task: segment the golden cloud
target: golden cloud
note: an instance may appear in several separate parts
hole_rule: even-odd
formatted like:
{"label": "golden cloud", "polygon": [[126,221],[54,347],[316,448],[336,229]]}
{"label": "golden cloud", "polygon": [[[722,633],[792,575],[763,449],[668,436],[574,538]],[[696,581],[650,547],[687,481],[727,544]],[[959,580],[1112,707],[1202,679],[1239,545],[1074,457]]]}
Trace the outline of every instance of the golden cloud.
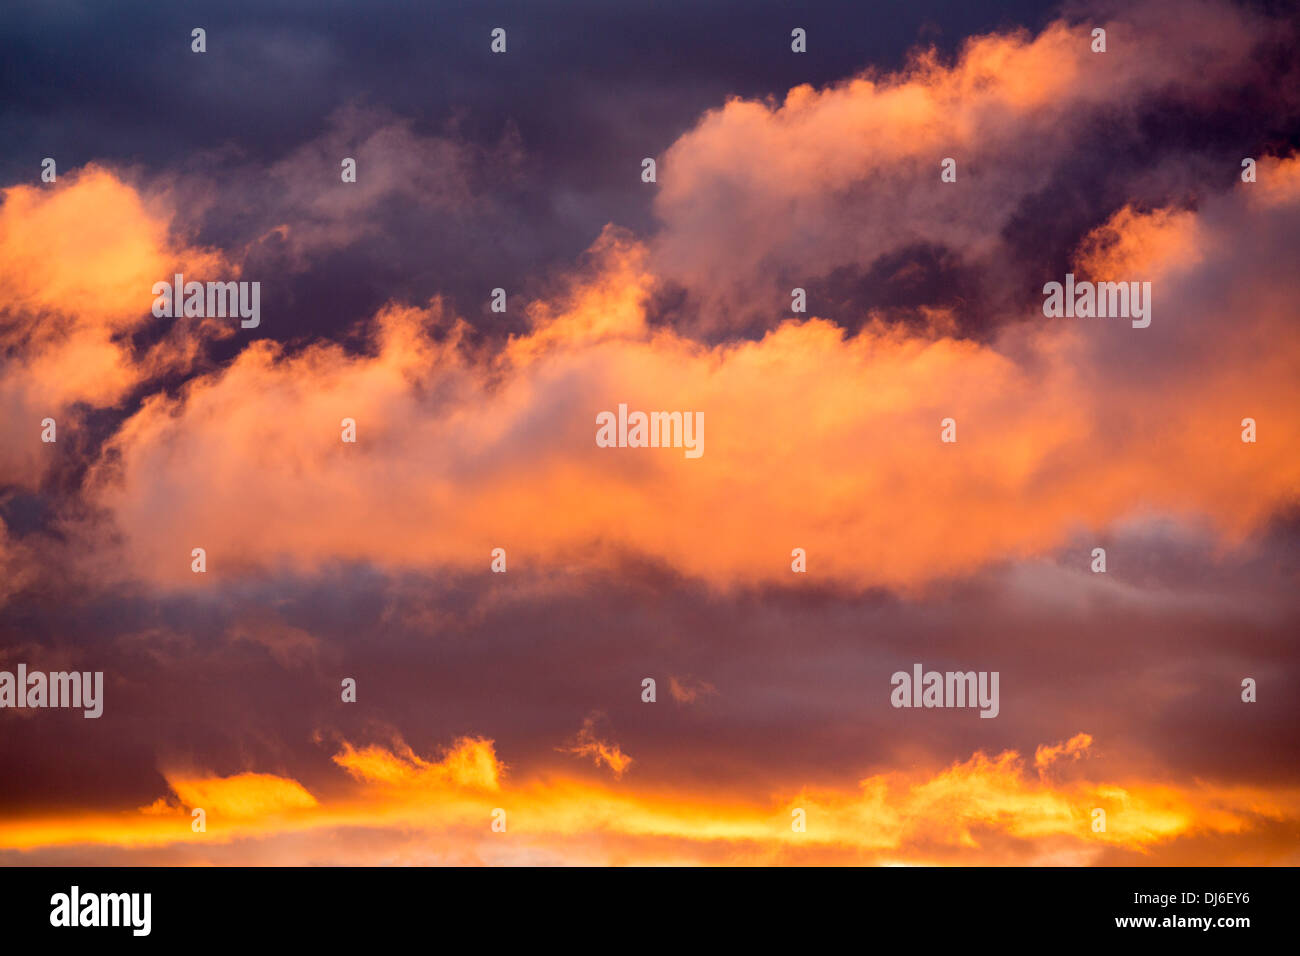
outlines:
{"label": "golden cloud", "polygon": [[[1238,834],[1300,818],[1300,792],[1288,788],[1179,787],[1134,778],[1121,783],[1080,780],[1055,782],[1041,771],[1052,762],[1044,754],[1087,754],[1091,740],[1083,733],[1068,741],[1039,748],[1033,775],[1017,753],[981,754],[943,769],[884,772],[863,778],[855,789],[797,788],[763,802],[732,794],[611,786],[550,771],[528,780],[509,780],[490,740],[463,737],[438,761],[421,758],[400,742],[393,748],[344,746],[334,759],[355,781],[352,792],[327,800],[313,796],[295,780],[248,772],[231,777],[167,777],[182,806],[205,806],[209,831],[192,833],[187,812],[165,799],[139,810],[114,814],[72,814],[0,823],[0,848],[36,851],[54,846],[209,847],[234,844],[258,859],[288,862],[347,827],[364,827],[374,834],[401,834],[447,859],[466,861],[564,858],[592,862],[848,862],[871,863],[932,862],[991,863],[1095,860],[1107,850],[1134,851],[1156,860],[1181,842],[1215,834]],[[508,813],[505,833],[491,832],[491,812],[499,807]],[[806,830],[798,833],[791,825],[795,809],[806,814]],[[1106,810],[1105,830],[1093,829],[1094,809]]]}

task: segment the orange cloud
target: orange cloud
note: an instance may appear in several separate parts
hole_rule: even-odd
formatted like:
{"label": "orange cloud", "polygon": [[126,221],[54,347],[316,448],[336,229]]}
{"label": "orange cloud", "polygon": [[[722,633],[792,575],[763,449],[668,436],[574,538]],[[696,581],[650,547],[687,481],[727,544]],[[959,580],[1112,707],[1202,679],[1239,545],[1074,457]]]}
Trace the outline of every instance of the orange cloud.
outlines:
{"label": "orange cloud", "polygon": [[[1175,11],[1167,4],[1136,3],[1106,22],[1052,22],[1035,36],[1023,31],[971,37],[951,64],[942,63],[935,51],[921,51],[896,74],[873,70],[823,89],[795,86],[781,102],[734,99],[707,113],[665,152],[654,207],[663,227],[653,242],[653,270],[690,290],[702,303],[699,325],[708,330],[733,328],[755,312],[774,322],[790,305],[790,285],[808,287],[841,267],[865,267],[891,252],[930,242],[955,250],[969,263],[1010,283],[1020,277],[1004,274],[1003,229],[1014,224],[1023,235],[1024,200],[1060,190],[1061,166],[1087,147],[1079,137],[1101,126],[1122,126],[1146,98],[1158,93],[1194,100],[1235,82],[1271,27],[1240,8],[1212,2],[1192,2]],[[940,163],[945,157],[957,160],[957,183],[940,184]],[[1092,53],[1091,29],[1107,29],[1107,53]],[[794,277],[788,285],[777,285],[777,275]]]}
{"label": "orange cloud", "polygon": [[234,818],[255,818],[272,813],[314,807],[318,802],[298,782],[267,774],[244,773],[230,777],[188,777],[167,775],[168,783],[182,804],[188,808],[202,808],[208,812]]}
{"label": "orange cloud", "polygon": [[141,381],[168,368],[182,367],[193,358],[195,342],[191,334],[171,336],[144,355],[136,355],[126,335],[151,320],[152,284],[179,271],[214,271],[224,266],[219,254],[185,247],[168,236],[170,212],[160,201],[148,200],[108,170],[93,165],[61,175],[56,183],[40,186],[12,186],[0,192],[0,349],[8,352],[0,371],[0,402],[7,412],[0,422],[0,483],[35,485],[56,447],[41,443],[41,419],[53,416],[66,437],[80,417],[75,405],[113,406]]}
{"label": "orange cloud", "polygon": [[1035,765],[1041,773],[1062,757],[1069,757],[1077,760],[1090,749],[1092,742],[1092,737],[1084,732],[1061,744],[1052,746],[1040,745],[1035,752]]}
{"label": "orange cloud", "polygon": [[[943,770],[880,773],[862,779],[856,789],[801,788],[764,802],[727,794],[617,788],[550,773],[532,780],[508,781],[489,740],[463,737],[439,762],[422,759],[399,742],[395,749],[346,745],[334,760],[354,778],[354,791],[330,800],[314,797],[293,780],[263,774],[167,779],[182,805],[205,805],[209,831],[193,834],[187,813],[165,801],[130,813],[58,816],[0,823],[0,848],[34,851],[56,846],[161,848],[202,847],[231,863],[241,854],[289,863],[347,827],[366,826],[382,846],[384,833],[403,833],[445,859],[506,862],[556,858],[597,863],[620,862],[956,862],[973,863],[1095,861],[1110,851],[1134,852],[1154,858],[1183,842],[1221,833],[1241,834],[1300,817],[1300,793],[1287,789],[1176,787],[1150,781],[1058,783],[1026,773],[1020,755],[1010,751],[993,757],[980,753]],[[1039,754],[1088,750],[1086,734],[1039,750]],[[489,826],[493,808],[506,809],[508,829],[494,834]],[[797,832],[790,826],[794,808],[806,811],[806,831]],[[1106,810],[1106,830],[1092,830],[1095,808]]]}
{"label": "orange cloud", "polygon": [[587,716],[572,746],[557,748],[561,752],[591,757],[597,766],[604,764],[610,768],[615,778],[620,778],[634,760],[623,752],[617,744],[605,741],[598,736],[596,730],[596,716]]}
{"label": "orange cloud", "polygon": [[[1146,279],[1155,287],[1153,328],[1135,331],[1123,320],[1054,320],[1030,315],[987,345],[873,323],[854,336],[820,319],[787,322],[760,340],[707,346],[645,322],[649,283],[644,246],[610,231],[597,245],[589,273],[566,295],[529,309],[537,327],[492,356],[468,348],[462,326],[434,302],[427,310],[391,305],[375,318],[368,354],[323,343],[288,356],[274,342],[256,341],[220,372],[192,379],[179,396],[152,395],[111,441],[112,455],[89,476],[91,497],[116,519],[127,569],[172,586],[206,586],[207,580],[277,567],[317,568],[337,560],[361,560],[388,567],[484,569],[492,547],[506,547],[513,569],[606,559],[609,548],[640,553],[720,586],[790,580],[790,549],[807,549],[810,574],[859,586],[911,587],[1001,561],[1051,552],[1079,530],[1162,512],[1205,521],[1236,542],[1293,500],[1300,475],[1296,339],[1284,331],[1298,284],[1261,254],[1300,212],[1300,190],[1275,187],[1266,202],[1244,185],[1196,213],[1121,212],[1082,250],[1079,268]],[[594,444],[596,414],[621,403],[634,409],[699,410],[705,414],[704,455],[692,461],[676,449],[607,449]],[[1261,179],[1296,183],[1295,160],[1261,164]],[[1260,421],[1264,439],[1252,446],[1239,441],[1241,418]],[[209,578],[189,573],[189,549],[208,549]],[[958,443],[940,443],[940,421],[957,420]],[[358,443],[340,442],[342,419],[357,421]],[[1149,404],[1157,380],[1161,404]]]}
{"label": "orange cloud", "polygon": [[507,769],[497,759],[492,742],[483,738],[465,737],[457,740],[441,762],[424,761],[403,743],[393,750],[371,746],[358,750],[345,741],[342,751],[332,759],[358,780],[397,788],[426,789],[446,787],[467,788],[494,791],[500,789],[500,777]]}

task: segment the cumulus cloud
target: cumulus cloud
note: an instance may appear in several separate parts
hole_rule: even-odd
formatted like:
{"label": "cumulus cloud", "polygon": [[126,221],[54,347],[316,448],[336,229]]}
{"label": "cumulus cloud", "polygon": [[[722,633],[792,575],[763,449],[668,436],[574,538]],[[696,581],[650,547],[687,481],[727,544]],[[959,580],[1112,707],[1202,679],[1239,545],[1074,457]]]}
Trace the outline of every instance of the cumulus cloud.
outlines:
{"label": "cumulus cloud", "polygon": [[[57,448],[41,442],[42,419],[53,416],[68,438],[87,408],[113,407],[141,382],[169,370],[186,369],[194,356],[199,327],[186,321],[151,349],[136,351],[128,336],[150,322],[153,284],[178,272],[215,272],[226,265],[219,252],[190,247],[170,235],[170,211],[164,204],[141,194],[112,172],[94,166],[62,175],[55,184],[6,188],[0,198],[0,347],[6,359],[0,367],[0,400],[6,412],[0,422],[0,483],[35,487]],[[216,334],[215,328],[204,328],[202,334]]]}
{"label": "cumulus cloud", "polygon": [[[874,70],[825,88],[796,86],[779,102],[735,98],[708,112],[664,153],[654,208],[662,226],[652,242],[654,272],[689,293],[695,307],[681,323],[709,335],[772,328],[790,314],[792,286],[807,288],[811,309],[852,328],[890,304],[923,316],[924,307],[961,307],[956,319],[966,331],[1003,323],[1036,285],[1034,270],[1053,264],[1046,258],[1124,201],[1162,205],[1231,181],[1196,149],[1162,143],[1146,131],[1149,111],[1214,108],[1226,90],[1249,85],[1259,76],[1257,48],[1290,29],[1234,7],[1209,1],[1180,6],[1149,2],[1127,6],[1112,17],[1056,20],[1036,35],[1021,31],[971,37],[951,64],[931,50],[919,50],[906,68],[894,74]],[[1092,53],[1091,29],[1107,29],[1107,52]],[[940,183],[940,162],[956,159],[957,182]],[[1126,143],[1142,158],[1137,164],[1115,146]],[[1277,96],[1266,83],[1257,95]]]}
{"label": "cumulus cloud", "polygon": [[[758,341],[708,346],[648,324],[644,308],[652,281],[643,244],[610,231],[596,246],[591,267],[565,295],[529,307],[534,327],[496,352],[470,346],[464,325],[435,302],[426,308],[391,305],[368,326],[370,349],[354,353],[327,342],[290,355],[270,340],[250,344],[222,371],[192,378],[177,396],[151,395],[113,438],[87,487],[121,532],[124,567],[174,587],[203,583],[189,571],[189,547],[206,546],[212,576],[237,575],[282,564],[309,569],[344,559],[392,567],[480,567],[495,545],[531,564],[625,548],[719,585],[788,581],[790,548],[804,547],[822,575],[859,587],[905,587],[1057,548],[1073,533],[1151,512],[1206,518],[1233,542],[1293,503],[1296,483],[1295,338],[1285,333],[1296,281],[1270,255],[1293,237],[1300,199],[1295,160],[1262,165],[1271,193],[1253,193],[1249,184],[1191,211],[1120,212],[1080,250],[1078,269],[1153,283],[1153,324],[1139,331],[1123,320],[1026,318],[988,345],[874,323],[851,335],[821,319],[787,322]],[[602,449],[594,441],[596,414],[621,403],[633,409],[702,410],[707,424],[705,454],[694,461],[671,449]],[[1267,441],[1241,443],[1241,418],[1263,422]],[[956,444],[939,442],[940,421],[950,416],[959,424]],[[357,444],[339,440],[344,418],[357,421]],[[1160,408],[1149,406],[1148,385],[1160,381]]]}

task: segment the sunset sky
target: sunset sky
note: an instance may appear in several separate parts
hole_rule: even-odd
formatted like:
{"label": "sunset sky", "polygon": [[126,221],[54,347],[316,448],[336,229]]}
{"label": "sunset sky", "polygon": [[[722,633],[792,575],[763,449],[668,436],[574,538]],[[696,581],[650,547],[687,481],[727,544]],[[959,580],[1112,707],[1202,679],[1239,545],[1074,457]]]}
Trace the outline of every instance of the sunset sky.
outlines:
{"label": "sunset sky", "polygon": [[[0,15],[0,672],[103,671],[103,717],[71,709],[0,708],[0,864],[607,864],[1300,865],[1300,154],[1300,18],[1288,4],[1177,0],[1066,4],[647,2],[78,4],[19,1]],[[1151,322],[1044,316],[1044,284],[1082,280],[1150,282]],[[703,413],[703,450],[598,447],[596,416],[620,408]],[[925,670],[999,673],[1000,709],[893,707],[891,674]],[[259,281],[261,320],[153,315],[153,283]]]}

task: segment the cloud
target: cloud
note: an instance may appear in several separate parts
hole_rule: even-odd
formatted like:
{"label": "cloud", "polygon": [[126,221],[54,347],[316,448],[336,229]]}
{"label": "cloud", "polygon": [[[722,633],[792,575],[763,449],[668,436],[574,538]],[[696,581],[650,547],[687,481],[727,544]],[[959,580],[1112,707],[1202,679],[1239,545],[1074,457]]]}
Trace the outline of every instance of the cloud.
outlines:
{"label": "cloud", "polygon": [[[479,148],[453,136],[419,135],[411,120],[350,104],[332,114],[325,132],[264,169],[257,166],[236,166],[205,203],[205,212],[217,218],[214,227],[242,219],[245,236],[253,243],[267,242],[276,248],[262,251],[283,268],[306,269],[328,252],[351,247],[383,247],[388,255],[406,255],[409,251],[386,237],[395,228],[395,217],[434,221],[460,232],[471,227],[473,218],[493,215],[496,204],[485,184],[506,188],[520,159],[517,143],[507,134],[495,149]],[[346,157],[356,160],[356,181],[343,183],[341,162]],[[199,182],[186,179],[177,185],[188,190],[201,190]],[[238,217],[230,203],[240,204]]]}
{"label": "cloud", "polygon": [[623,752],[617,744],[605,740],[598,736],[596,725],[600,715],[590,715],[584,719],[583,725],[572,744],[556,749],[561,752],[592,758],[597,767],[603,764],[609,767],[616,779],[621,777],[633,762],[633,758]]}
{"label": "cloud", "polygon": [[[1190,190],[1213,191],[1214,166],[1197,146],[1151,136],[1162,111],[1216,110],[1225,90],[1247,87],[1293,116],[1297,105],[1261,79],[1257,48],[1292,28],[1228,4],[1198,1],[1189,5],[1145,2],[1109,16],[1054,20],[1035,36],[1023,30],[970,37],[950,64],[931,50],[916,51],[907,67],[893,74],[874,69],[827,87],[796,86],[781,101],[734,98],[707,113],[662,155],[654,209],[661,225],[651,244],[656,275],[687,292],[695,305],[681,324],[715,336],[773,328],[790,313],[792,287],[807,288],[811,311],[856,329],[872,310],[892,302],[891,315],[924,312],[924,307],[957,307],[961,329],[982,331],[1007,321],[1040,270],[1118,205],[1136,200],[1152,206],[1182,201]],[[1091,29],[1105,27],[1109,41],[1105,54],[1092,53]],[[956,159],[957,182],[940,182],[940,162]]]}
{"label": "cloud", "polygon": [[244,773],[229,777],[193,777],[168,774],[168,785],[185,808],[201,808],[212,814],[238,819],[258,819],[277,813],[314,807],[318,804],[316,799],[295,781],[268,774]]}
{"label": "cloud", "polygon": [[702,696],[713,695],[717,693],[716,687],[706,681],[700,681],[689,678],[679,678],[675,676],[670,676],[669,687],[670,694],[677,703],[692,703]]}
{"label": "cloud", "polygon": [[1092,743],[1092,737],[1084,732],[1058,745],[1040,745],[1035,752],[1034,763],[1040,773],[1048,769],[1054,763],[1064,757],[1069,757],[1076,760],[1087,753]]}
{"label": "cloud", "polygon": [[13,594],[32,582],[37,577],[33,549],[12,536],[4,522],[0,519],[0,607]]}
{"label": "cloud", "polygon": [[66,444],[87,407],[113,407],[143,380],[170,370],[186,368],[194,355],[196,326],[181,322],[182,332],[138,353],[127,336],[150,322],[153,283],[181,271],[215,272],[225,267],[220,253],[186,246],[169,235],[171,212],[161,201],[146,197],[108,170],[92,165],[78,171],[65,171],[54,184],[10,187],[0,195],[0,347],[6,358],[0,369],[0,402],[6,410],[0,425],[0,483],[35,487],[58,448],[41,442],[42,419],[53,416]]}
{"label": "cloud", "polygon": [[314,662],[321,650],[321,641],[306,630],[286,623],[276,615],[267,613],[243,614],[229,632],[230,639],[263,647],[280,664],[287,667],[304,666]]}
{"label": "cloud", "polygon": [[[492,547],[506,546],[513,568],[571,560],[602,561],[609,549],[639,553],[720,586],[789,581],[789,550],[803,546],[817,575],[855,587],[907,587],[1059,548],[1074,533],[1155,512],[1208,520],[1232,544],[1294,502],[1296,423],[1295,338],[1285,331],[1297,281],[1276,264],[1270,251],[1291,240],[1300,220],[1297,161],[1264,161],[1269,194],[1246,185],[1191,212],[1121,210],[1081,248],[1077,269],[1153,282],[1153,325],[1136,331],[1126,321],[1028,318],[986,344],[872,323],[851,336],[820,318],[785,323],[759,341],[707,346],[646,322],[645,304],[652,281],[642,244],[609,231],[566,293],[528,306],[533,328],[498,351],[477,347],[437,300],[424,309],[390,304],[365,328],[370,347],[358,353],[324,342],[291,355],[269,340],[253,342],[221,371],[192,378],[177,396],[152,395],[121,428],[87,481],[91,500],[115,519],[126,569],[175,588],[284,565],[308,570],[343,560],[394,568],[482,568]],[[674,449],[598,449],[594,416],[623,402],[633,409],[702,410],[707,424],[704,457],[690,461]],[[196,545],[208,549],[209,578],[190,574],[188,553]],[[1266,441],[1241,443],[1240,419],[1261,421]],[[945,417],[958,421],[957,444],[937,440]],[[344,418],[358,422],[357,444],[339,441]],[[1148,404],[1156,381],[1163,396],[1158,410]]]}
{"label": "cloud", "polygon": [[[229,862],[250,858],[292,863],[357,825],[373,829],[369,845],[386,848],[398,833],[426,847],[424,860],[522,862],[559,856],[584,862],[869,863],[932,862],[993,864],[1095,859],[1115,850],[1150,855],[1215,834],[1245,834],[1300,817],[1300,793],[1286,789],[1180,787],[1149,781],[1055,781],[1027,774],[1018,753],[978,754],[947,767],[883,773],[863,778],[854,789],[793,788],[762,803],[725,793],[702,795],[661,788],[642,792],[549,774],[526,780],[504,781],[490,741],[465,737],[440,761],[424,761],[399,742],[397,750],[346,745],[335,759],[356,781],[353,791],[328,800],[315,798],[294,780],[263,774],[167,779],[183,806],[205,806],[208,832],[193,834],[181,809],[169,813],[167,801],[116,815],[70,814],[0,824],[0,850],[23,849],[32,860],[62,845],[81,844],[83,855],[111,847],[136,848],[135,853],[105,853],[101,858],[126,862],[170,850],[205,853]],[[489,832],[490,811],[499,807],[508,813],[505,833]],[[806,811],[807,832],[795,832],[789,824],[794,807]],[[1106,830],[1092,830],[1092,809],[1106,809]],[[1255,862],[1277,860],[1277,851],[1264,851]],[[1074,747],[1086,735],[1046,750]]]}
{"label": "cloud", "polygon": [[375,745],[358,750],[345,741],[342,751],[332,759],[359,780],[404,789],[422,789],[448,786],[494,791],[500,789],[500,778],[507,768],[497,759],[492,741],[477,737],[465,737],[456,741],[441,761],[434,762],[423,760],[401,741],[391,750]]}
{"label": "cloud", "polygon": [[[5,712],[4,757],[25,774],[4,796],[0,860],[48,862],[1294,862],[1294,685],[1297,400],[1294,267],[1279,251],[1300,245],[1300,161],[1284,155],[1297,117],[1292,26],[1217,4],[1140,3],[1110,17],[1073,12],[1042,30],[975,36],[952,61],[923,51],[902,72],[871,71],[769,100],[734,98],[692,122],[680,105],[707,94],[682,79],[671,108],[652,81],[631,98],[606,90],[586,121],[609,137],[566,125],[568,166],[538,137],[544,115],[463,137],[455,121],[430,134],[424,103],[406,114],[353,106],[284,131],[261,115],[227,148],[168,129],[180,168],[83,167],[50,184],[5,190],[0,221],[0,594],[3,661],[106,670],[104,719],[51,724],[57,740],[22,732],[59,715]],[[931,667],[1000,667],[1005,700],[997,722],[950,713],[903,716],[887,706],[888,674],[918,658]],[[179,270],[262,280],[264,325],[252,336],[220,323],[153,320],[149,285]],[[1154,324],[1043,318],[1040,288],[1068,271],[1085,278],[1151,281]],[[705,454],[595,446],[595,415],[618,408],[702,411]],[[658,230],[607,228],[575,264],[573,244],[657,198]],[[642,189],[634,173],[664,129],[687,130],[660,155],[660,183]],[[326,69],[330,50],[310,34],[290,59]],[[638,698],[647,673],[680,705],[650,707]],[[787,314],[791,286],[810,289],[811,316]],[[508,315],[485,312],[486,290],[508,287]],[[357,676],[362,704],[339,704],[343,674]],[[1094,20],[1110,30],[1107,55],[1087,50]],[[1258,183],[1238,182],[1239,155],[1260,159]],[[1260,703],[1239,703],[1241,675],[1259,679]],[[209,810],[207,835],[190,831],[190,802]],[[1086,555],[1106,545],[1110,572],[1092,575]],[[958,183],[939,183],[938,159],[958,158]],[[44,416],[59,418],[58,445],[38,441]],[[359,159],[358,183],[338,181],[343,155]],[[494,547],[508,549],[509,574],[487,572]],[[808,575],[790,572],[794,546],[808,551]],[[189,571],[194,546],[207,549],[208,574]],[[938,441],[944,417],[957,419],[958,443]],[[1239,441],[1242,418],[1258,421],[1260,441]],[[496,807],[509,811],[507,835],[488,830]],[[808,811],[808,834],[790,831],[792,808]],[[358,443],[340,442],[341,419],[357,421]],[[1091,833],[1092,809],[1106,809],[1108,830]]]}

